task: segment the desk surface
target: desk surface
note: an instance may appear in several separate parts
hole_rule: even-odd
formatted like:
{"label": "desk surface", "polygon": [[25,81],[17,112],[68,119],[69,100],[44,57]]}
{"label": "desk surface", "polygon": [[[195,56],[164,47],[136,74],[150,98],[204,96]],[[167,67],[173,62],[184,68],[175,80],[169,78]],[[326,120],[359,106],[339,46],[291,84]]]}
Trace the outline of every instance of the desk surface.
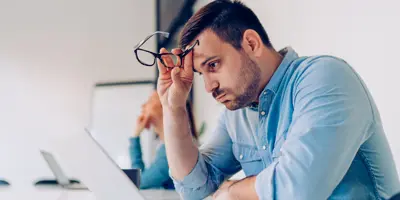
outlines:
{"label": "desk surface", "polygon": [[[0,187],[0,199],[25,200],[34,200],[38,199],[43,200],[97,200],[95,194],[87,190],[68,190],[57,187],[36,187],[31,188],[19,189],[12,187]],[[145,196],[146,200],[180,200],[179,195],[175,191],[159,190],[142,190],[141,193]]]}

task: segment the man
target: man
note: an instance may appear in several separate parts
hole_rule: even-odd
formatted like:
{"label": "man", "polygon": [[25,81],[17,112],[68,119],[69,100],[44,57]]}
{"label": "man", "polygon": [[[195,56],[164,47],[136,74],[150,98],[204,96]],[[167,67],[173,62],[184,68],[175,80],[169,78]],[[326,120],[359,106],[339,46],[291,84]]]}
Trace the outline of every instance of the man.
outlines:
{"label": "man", "polygon": [[[295,51],[289,47],[277,52],[270,42],[266,32],[253,12],[241,3],[220,0],[212,2],[201,9],[187,22],[181,33],[180,45],[184,49],[197,43],[193,50],[184,57],[183,63],[178,63],[175,68],[170,68],[175,63],[167,56],[163,56],[164,65],[158,61],[159,74],[158,91],[163,106],[166,151],[171,174],[177,190],[184,199],[202,199],[212,194],[214,199],[387,199],[400,190],[400,184],[391,152],[382,125],[376,105],[362,80],[344,60],[330,56],[298,57]],[[202,74],[206,90],[218,101],[227,108],[220,117],[218,126],[210,140],[198,150],[192,142],[185,103],[192,85],[194,71]],[[224,181],[229,177],[243,168],[246,178],[239,181]],[[172,54],[180,55],[183,50],[173,49]],[[161,53],[167,53],[166,49],[161,49]]]}

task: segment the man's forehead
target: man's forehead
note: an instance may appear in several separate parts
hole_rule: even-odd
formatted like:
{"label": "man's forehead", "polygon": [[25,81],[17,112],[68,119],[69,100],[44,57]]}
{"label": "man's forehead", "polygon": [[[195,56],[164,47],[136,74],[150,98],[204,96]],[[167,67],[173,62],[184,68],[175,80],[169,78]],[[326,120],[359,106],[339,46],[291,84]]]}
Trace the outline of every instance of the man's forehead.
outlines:
{"label": "man's forehead", "polygon": [[207,59],[213,57],[220,56],[221,51],[223,53],[222,48],[224,48],[224,43],[213,31],[209,30],[207,30],[200,34],[193,42],[197,40],[199,40],[199,45],[196,45],[193,50],[193,60],[195,64],[196,68],[200,67],[200,64]]}
{"label": "man's forehead", "polygon": [[205,54],[204,53],[200,53],[195,50],[193,52],[193,68],[195,72],[199,72],[200,71],[201,63],[201,62],[207,58]]}
{"label": "man's forehead", "polygon": [[193,62],[197,64],[195,65],[200,65],[202,63],[206,60],[212,57],[217,57],[221,55],[217,52],[219,51],[202,51],[198,49],[194,49],[193,54]]}
{"label": "man's forehead", "polygon": [[207,52],[218,51],[218,50],[224,42],[212,31],[210,30],[206,30],[197,36],[192,42],[192,44],[197,40],[199,41],[199,45],[198,45],[194,48],[200,53],[206,54],[203,52]]}
{"label": "man's forehead", "polygon": [[193,51],[194,55],[193,55],[195,60],[197,57],[199,59],[208,57],[209,56],[205,53],[201,52],[197,50],[198,51],[195,50]]}
{"label": "man's forehead", "polygon": [[199,45],[195,46],[193,50],[194,56],[193,54],[194,58],[204,59],[208,57],[215,56],[221,53],[222,52],[222,48],[224,48],[222,43],[216,43],[200,41],[199,39]]}

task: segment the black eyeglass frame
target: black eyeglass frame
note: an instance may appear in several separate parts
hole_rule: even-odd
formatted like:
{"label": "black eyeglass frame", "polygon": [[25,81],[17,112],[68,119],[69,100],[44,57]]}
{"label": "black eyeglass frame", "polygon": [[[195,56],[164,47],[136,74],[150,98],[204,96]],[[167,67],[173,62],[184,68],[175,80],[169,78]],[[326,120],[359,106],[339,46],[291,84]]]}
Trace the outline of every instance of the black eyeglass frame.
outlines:
{"label": "black eyeglass frame", "polygon": [[[193,50],[194,47],[199,44],[199,40],[197,40],[189,47],[181,53],[176,55],[172,53],[157,53],[153,52],[140,48],[143,44],[147,42],[149,39],[155,35],[159,34],[167,38],[169,37],[169,32],[157,31],[152,34],[148,36],[143,40],[136,45],[135,44],[134,51],[135,55],[137,59],[139,62],[140,63],[145,66],[153,66],[155,63],[157,57],[163,65],[167,68],[172,69],[173,67],[170,67],[165,64],[162,58],[162,56],[168,55],[173,56],[178,56],[180,60],[180,65],[175,67],[182,67],[182,59]],[[152,54],[154,57],[153,63],[151,64],[146,63],[140,60],[140,59],[138,55],[138,51],[143,51]]]}

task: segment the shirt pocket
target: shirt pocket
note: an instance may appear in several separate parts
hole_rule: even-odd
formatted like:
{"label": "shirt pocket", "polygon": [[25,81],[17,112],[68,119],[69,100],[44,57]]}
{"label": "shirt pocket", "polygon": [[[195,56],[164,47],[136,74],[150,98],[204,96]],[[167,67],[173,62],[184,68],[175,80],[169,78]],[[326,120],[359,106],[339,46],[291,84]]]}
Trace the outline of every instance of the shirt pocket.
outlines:
{"label": "shirt pocket", "polygon": [[237,161],[239,161],[242,168],[246,176],[250,176],[255,175],[262,171],[263,167],[262,159],[258,151],[255,147],[248,145],[236,143],[234,143],[233,146],[233,152],[235,157]]}

